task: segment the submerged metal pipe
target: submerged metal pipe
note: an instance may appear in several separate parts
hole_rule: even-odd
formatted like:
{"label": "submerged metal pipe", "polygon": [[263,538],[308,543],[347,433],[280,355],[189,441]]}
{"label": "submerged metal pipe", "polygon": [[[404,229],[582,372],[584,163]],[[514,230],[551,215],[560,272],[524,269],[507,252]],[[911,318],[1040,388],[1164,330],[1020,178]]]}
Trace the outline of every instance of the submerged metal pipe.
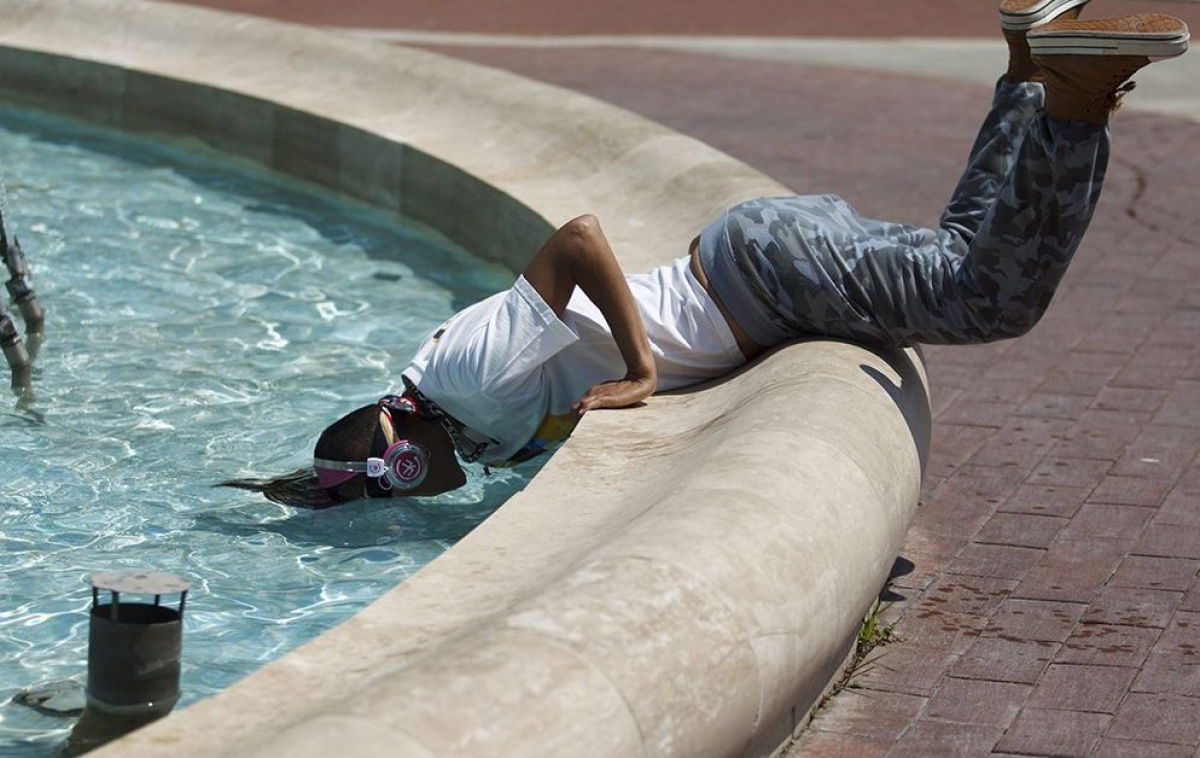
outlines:
{"label": "submerged metal pipe", "polygon": [[6,207],[7,193],[4,183],[0,179],[0,256],[10,277],[5,286],[25,325],[27,347],[17,348],[11,346],[20,341],[10,315],[0,305],[0,346],[4,349],[5,357],[13,373],[13,388],[27,393],[30,384],[29,365],[36,356],[44,340],[45,314],[28,279],[28,271],[23,251],[17,238],[9,226]]}
{"label": "submerged metal pipe", "polygon": [[24,257],[16,238],[11,234],[4,211],[5,191],[0,182],[0,255],[10,275],[6,288],[20,311],[30,338],[29,349],[26,348],[11,316],[0,301],[0,348],[11,371],[11,386],[24,402],[32,399],[32,361],[44,339],[44,313],[28,281]]}
{"label": "submerged metal pipe", "polygon": [[22,395],[29,393],[32,387],[32,379],[31,358],[23,343],[21,336],[9,314],[0,302],[0,348],[11,371],[11,385],[14,391]]}
{"label": "submerged metal pipe", "polygon": [[[189,583],[173,575],[138,572],[105,572],[92,576],[93,598],[90,619],[86,705],[66,744],[66,753],[77,755],[100,746],[169,713],[180,698],[180,667],[183,609]],[[122,602],[121,594],[154,595],[154,603]],[[160,605],[161,596],[167,593],[180,593],[178,609]],[[98,601],[101,589],[111,593],[111,602],[102,604]]]}
{"label": "submerged metal pipe", "polygon": [[28,273],[23,252],[17,238],[11,235],[0,210],[0,252],[3,256],[10,278],[5,285],[24,322],[29,355],[31,360],[36,357],[38,350],[44,339],[44,328],[45,314],[27,277]]}

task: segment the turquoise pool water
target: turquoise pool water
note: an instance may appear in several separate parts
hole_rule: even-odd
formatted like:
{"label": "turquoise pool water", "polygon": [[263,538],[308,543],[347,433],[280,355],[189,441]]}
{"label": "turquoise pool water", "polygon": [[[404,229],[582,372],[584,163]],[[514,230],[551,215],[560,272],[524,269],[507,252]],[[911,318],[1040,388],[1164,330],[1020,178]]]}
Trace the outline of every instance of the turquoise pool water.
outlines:
{"label": "turquoise pool water", "polygon": [[38,682],[84,676],[90,594],[84,578],[98,569],[139,568],[182,574],[194,582],[185,620],[182,706],[217,691],[344,619],[444,551],[526,483],[532,467],[484,475],[474,468],[467,488],[434,498],[392,504],[364,502],[316,512],[273,505],[251,493],[210,486],[226,477],[280,474],[306,464],[317,433],[337,416],[398,386],[399,372],[422,336],[452,312],[510,284],[512,273],[474,258],[436,235],[388,215],[203,151],[120,135],[23,111],[0,109],[0,171],[7,181],[9,214],[26,251],[39,297],[47,311],[47,340],[37,364],[33,411],[17,410],[4,376],[0,401],[0,755],[42,755],[56,748],[72,721],[39,714],[10,700],[15,693]]}

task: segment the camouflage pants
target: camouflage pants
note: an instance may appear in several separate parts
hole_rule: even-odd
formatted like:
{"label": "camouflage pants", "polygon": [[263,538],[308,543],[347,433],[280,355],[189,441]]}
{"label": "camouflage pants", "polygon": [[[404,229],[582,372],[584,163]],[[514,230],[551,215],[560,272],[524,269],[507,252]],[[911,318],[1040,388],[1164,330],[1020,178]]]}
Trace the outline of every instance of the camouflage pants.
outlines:
{"label": "camouflage pants", "polygon": [[740,325],[760,344],[772,345],[793,337],[820,334],[873,344],[976,343],[1017,336],[1029,330],[1045,311],[1087,227],[1100,192],[1108,156],[1107,130],[1084,123],[1053,120],[1040,113],[1044,92],[1040,84],[1001,82],[961,179],[936,230],[864,218],[839,196],[827,195],[757,199],[732,208],[702,232],[699,253],[715,288]]}

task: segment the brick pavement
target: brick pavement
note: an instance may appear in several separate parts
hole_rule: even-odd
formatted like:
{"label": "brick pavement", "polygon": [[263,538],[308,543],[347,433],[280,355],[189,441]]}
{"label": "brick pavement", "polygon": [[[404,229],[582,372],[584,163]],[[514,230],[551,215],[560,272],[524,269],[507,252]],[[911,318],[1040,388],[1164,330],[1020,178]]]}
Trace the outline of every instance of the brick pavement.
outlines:
{"label": "brick pavement", "polygon": [[[898,641],[880,649],[869,667],[823,709],[788,756],[1054,755],[1194,756],[1200,743],[1200,502],[1200,222],[1192,192],[1200,185],[1200,124],[1125,112],[1116,119],[1114,160],[1096,220],[1049,313],[1033,332],[1020,340],[984,346],[926,349],[936,422],[922,501],[902,552],[912,569],[894,578],[888,618],[897,620]],[[639,50],[537,50],[462,48],[445,51],[592,94],[705,140],[802,192],[837,191],[868,214],[917,223],[933,222],[956,177],[989,94],[978,86],[889,75]],[[1199,6],[1178,4],[1181,13],[1200,28]]]}
{"label": "brick pavement", "polygon": [[[882,14],[878,0],[838,0],[820,3],[785,0],[690,0],[686,3],[642,0],[557,0],[529,0],[505,3],[474,0],[295,0],[175,0],[216,8],[322,25],[469,32],[529,34],[659,34],[802,36],[990,36],[995,32],[992,0],[902,0],[890,2]],[[1169,12],[1190,0],[1104,0],[1106,13]]]}

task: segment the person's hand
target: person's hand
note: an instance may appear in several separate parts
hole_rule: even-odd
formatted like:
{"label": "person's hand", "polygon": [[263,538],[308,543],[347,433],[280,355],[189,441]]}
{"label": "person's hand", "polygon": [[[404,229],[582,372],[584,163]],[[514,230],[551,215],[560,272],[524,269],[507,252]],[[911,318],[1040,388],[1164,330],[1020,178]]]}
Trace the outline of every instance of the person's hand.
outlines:
{"label": "person's hand", "polygon": [[622,408],[637,404],[653,394],[656,384],[656,376],[627,377],[623,379],[605,382],[595,385],[583,395],[573,408],[577,414],[582,415],[591,410],[603,408]]}

